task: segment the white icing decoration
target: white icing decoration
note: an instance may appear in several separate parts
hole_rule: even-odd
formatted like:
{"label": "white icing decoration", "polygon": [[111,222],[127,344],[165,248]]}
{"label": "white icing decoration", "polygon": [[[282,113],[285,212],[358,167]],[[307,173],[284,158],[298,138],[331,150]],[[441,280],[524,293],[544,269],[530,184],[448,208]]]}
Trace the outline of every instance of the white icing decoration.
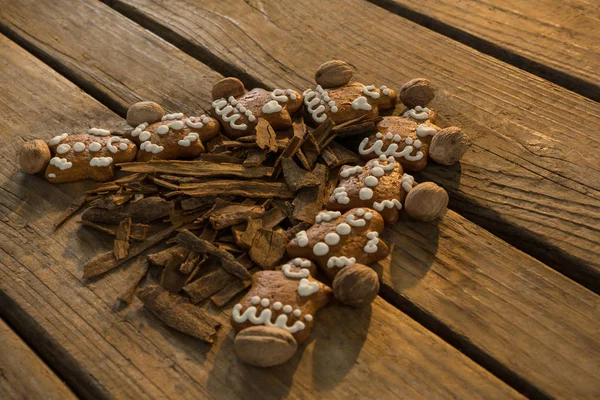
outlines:
{"label": "white icing decoration", "polygon": [[296,240],[299,247],[305,247],[307,246],[309,241],[307,236],[306,231],[302,230],[296,234]]}
{"label": "white icing decoration", "polygon": [[131,134],[133,137],[137,137],[148,125],[148,123],[144,122],[136,127],[131,133]]}
{"label": "white icing decoration", "polygon": [[194,117],[186,118],[184,121],[186,125],[190,128],[195,129],[201,129],[204,125],[204,124],[209,122],[208,118],[207,118],[203,115],[199,117]]}
{"label": "white icing decoration", "polygon": [[361,208],[360,208],[356,210],[355,215],[361,217],[365,214],[365,210]]}
{"label": "white icing decoration", "polygon": [[373,253],[377,252],[378,248],[377,246],[379,242],[378,236],[378,232],[374,231],[367,233],[367,235],[366,235],[369,240],[365,246],[363,250],[367,253]]}
{"label": "white icing decoration", "polygon": [[[288,316],[284,314],[279,315],[274,323],[271,322],[272,310],[268,308],[263,309],[257,317],[257,308],[253,306],[247,308],[243,314],[239,314],[242,308],[242,304],[236,304],[233,309],[232,317],[236,323],[242,323],[249,321],[256,325],[263,325],[283,329],[290,333],[295,333],[305,328],[305,324],[301,321],[297,321],[291,326],[287,326]],[[287,304],[284,308],[289,306]],[[291,312],[291,305],[290,310]]]}
{"label": "white icing decoration", "polygon": [[[129,141],[128,139],[124,139],[115,136],[108,139],[106,143],[106,148],[113,153],[117,153],[119,149],[124,150],[128,149],[127,148],[127,143],[128,145]],[[120,142],[119,147],[120,148],[118,148],[112,144],[114,142]],[[125,144],[124,148],[120,145]]]}
{"label": "white icing decoration", "polygon": [[[365,148],[369,141],[369,138],[364,138],[359,147],[359,154],[365,155],[370,153],[375,152],[376,155],[381,156],[381,155],[390,156],[397,158],[403,157],[410,161],[415,161],[419,160],[423,158],[423,153],[419,150],[415,156],[410,155],[414,149],[411,145],[406,145],[400,153],[396,151],[399,147],[397,143],[393,143],[388,146],[385,152],[381,151],[384,144],[383,140],[377,140],[370,148],[366,149]],[[412,143],[412,139],[408,137],[405,143],[409,144],[408,139],[411,139],[410,144]]]}
{"label": "white icing decoration", "polygon": [[327,267],[330,268],[336,267],[341,268],[352,265],[357,261],[354,257],[348,258],[344,256],[339,257],[333,256],[331,257],[330,257],[327,263]]}
{"label": "white icing decoration", "polygon": [[145,141],[147,142],[143,142],[140,146],[140,150],[143,150],[147,152],[152,152],[150,153],[156,154],[161,152],[165,149],[164,148],[163,146],[159,146],[150,142],[151,141]]}
{"label": "white icing decoration", "polygon": [[287,89],[286,92],[287,96],[292,100],[296,100],[297,98],[296,94],[295,93],[292,89]]}
{"label": "white icing decoration", "polygon": [[304,260],[300,258],[296,258],[291,261],[291,262],[293,265],[302,267],[303,268],[309,268],[311,265],[311,261],[309,260]]}
{"label": "white icing decoration", "polygon": [[159,135],[163,135],[168,133],[169,131],[169,126],[167,125],[162,125],[157,128],[157,132]]}
{"label": "white icing decoration", "polygon": [[270,300],[266,298],[262,298],[260,304],[264,307],[268,307],[270,303]]}
{"label": "white icing decoration", "polygon": [[67,161],[67,159],[65,158],[53,157],[50,161],[50,165],[52,165],[56,167],[61,170],[65,170],[70,168],[72,167],[72,163]]}
{"label": "white icing decoration", "polygon": [[367,220],[371,220],[373,216],[373,213],[369,212],[368,212],[364,215],[364,219]]}
{"label": "white icing decoration", "polygon": [[370,172],[371,172],[372,175],[376,177],[380,177],[384,175],[385,175],[385,171],[380,167],[373,167]]}
{"label": "white icing decoration", "polygon": [[59,154],[63,154],[67,152],[71,149],[71,146],[67,144],[62,144],[57,147],[56,152]]}
{"label": "white icing decoration", "polygon": [[[270,93],[270,98],[274,101],[278,102],[282,102],[284,103],[288,101],[288,97],[287,97],[282,89],[275,89],[274,91]],[[264,108],[263,106],[263,110],[264,112]]]}
{"label": "white icing decoration", "polygon": [[366,221],[363,219],[355,219],[355,215],[352,214],[347,216],[346,221],[350,226],[357,227],[362,227],[366,225]]}
{"label": "white icing decoration", "polygon": [[94,135],[97,136],[106,136],[110,135],[110,131],[108,130],[96,128],[92,128],[88,130],[88,134]]}
{"label": "white icing decoration", "polygon": [[[228,122],[231,128],[238,130],[247,130],[247,125],[242,123],[238,125],[237,120],[242,116],[230,105],[228,105],[227,100],[223,99],[218,99],[213,102],[212,105],[216,113],[221,116],[224,122]],[[252,122],[256,119],[254,117],[250,112],[250,116],[248,116],[248,120]],[[247,110],[246,115],[248,115],[249,110]]]}
{"label": "white icing decoration", "polygon": [[351,227],[349,224],[345,223],[340,223],[336,228],[336,232],[341,235],[347,235],[351,233]]}
{"label": "white icing decoration", "polygon": [[174,130],[180,130],[184,128],[184,123],[181,121],[175,121],[169,125],[170,128]]}
{"label": "white icing decoration", "polygon": [[327,234],[325,238],[325,243],[330,246],[332,246],[337,245],[340,241],[340,237],[337,233],[331,232]]}
{"label": "white icing decoration", "polygon": [[63,134],[53,137],[52,139],[48,141],[48,145],[51,146],[55,145],[61,142],[66,139],[69,135],[68,133],[63,133]]}
{"label": "white icing decoration", "polygon": [[408,193],[412,189],[414,181],[414,177],[408,174],[404,173],[401,180],[401,185],[403,190]]}
{"label": "white icing decoration", "polygon": [[329,248],[326,244],[322,242],[318,242],[313,248],[313,253],[317,256],[322,256],[328,253],[329,252]]}
{"label": "white icing decoration", "polygon": [[282,266],[282,272],[286,277],[294,279],[308,278],[310,275],[309,269],[303,268],[302,267],[301,271],[292,271],[292,267],[294,267],[290,264],[286,264]]}
{"label": "white icing decoration", "polygon": [[301,315],[301,310],[299,309],[295,309],[293,312],[293,316],[298,317],[302,316]]}
{"label": "white icing decoration", "polygon": [[393,200],[384,200],[380,203],[378,202],[374,202],[373,204],[373,208],[378,211],[383,211],[385,207],[386,208],[393,208],[394,206],[398,209],[402,209],[402,205],[399,200],[395,199],[391,199]]}
{"label": "white icing decoration", "polygon": [[175,120],[182,119],[184,115],[182,114],[184,113],[175,113],[171,114],[167,114],[161,118],[161,121],[171,120]]}
{"label": "white icing decoration", "polygon": [[346,168],[341,171],[340,175],[342,178],[346,178],[352,175],[358,174],[362,173],[362,167],[360,166],[356,166],[352,167]]}
{"label": "white icing decoration", "polygon": [[417,106],[413,109],[411,109],[407,111],[402,115],[405,117],[410,117],[417,120],[425,120],[429,118],[429,114],[430,110],[425,107]]}
{"label": "white icing decoration", "polygon": [[81,142],[76,142],[73,146],[74,153],[75,152],[81,152],[85,150],[85,144]]}
{"label": "white icing decoration", "polygon": [[363,96],[360,96],[352,102],[352,108],[358,110],[364,110],[369,111],[373,108],[372,107],[368,102],[367,98]]}
{"label": "white icing decoration", "polygon": [[380,90],[384,95],[388,96],[390,95],[390,91],[388,87],[384,85],[383,84],[380,88]]}
{"label": "white icing decoration", "polygon": [[361,188],[359,192],[359,196],[360,200],[368,200],[372,198],[373,196],[373,190],[369,188]]}
{"label": "white icing decoration", "polygon": [[272,308],[275,310],[281,310],[283,306],[281,302],[275,302],[274,304],[273,302]]}
{"label": "white icing decoration", "polygon": [[313,320],[313,316],[310,314],[306,314],[304,317],[304,318],[307,322],[311,322]]}
{"label": "white icing decoration", "polygon": [[89,165],[93,167],[107,167],[111,165],[113,161],[113,157],[95,157],[90,160]]}
{"label": "white icing decoration", "polygon": [[333,196],[336,201],[341,204],[347,204],[351,201],[350,200],[344,187],[336,187],[338,188],[334,189]]}
{"label": "white icing decoration", "polygon": [[298,290],[297,290],[299,295],[304,297],[309,296],[319,291],[319,284],[316,282],[312,282],[310,281],[306,278],[302,278],[299,283]]}
{"label": "white icing decoration", "polygon": [[334,101],[330,100],[327,91],[324,91],[320,85],[316,87],[316,92],[311,89],[307,89],[304,93],[304,103],[308,112],[310,113],[314,121],[320,123],[326,120],[327,116],[325,111],[326,111],[325,105],[328,105],[333,113],[337,112],[337,108]]}
{"label": "white icing decoration", "polygon": [[[380,155],[379,160],[374,161],[373,163],[373,167],[380,168],[384,171],[386,172],[390,172],[394,170],[396,165],[395,164],[395,160],[393,156],[391,156],[386,160],[386,159],[385,155]],[[388,161],[386,165],[381,165],[379,161]]]}
{"label": "white icing decoration", "polygon": [[189,147],[191,143],[196,141],[200,138],[199,137],[198,133],[192,132],[190,132],[190,133],[183,138],[183,139],[178,141],[178,145],[185,147]]}
{"label": "white icing decoration", "polygon": [[421,124],[416,128],[416,132],[419,137],[432,136],[436,135],[437,134],[437,130],[436,129],[425,124]]}
{"label": "white icing decoration", "polygon": [[259,296],[253,296],[251,299],[251,304],[256,305],[258,305],[259,304],[261,300]]}
{"label": "white icing decoration", "polygon": [[374,187],[378,185],[379,184],[379,180],[374,176],[367,176],[365,179],[365,184],[370,187]]}
{"label": "white icing decoration", "polygon": [[[151,133],[147,131],[142,131],[139,136],[139,140],[142,142],[144,142],[150,139],[151,135]],[[168,132],[168,129],[167,130]]]}
{"label": "white icing decoration", "polygon": [[[262,110],[263,113],[266,114],[276,113],[282,111],[282,107],[277,100],[272,100],[263,105]],[[287,97],[286,100],[287,102]]]}
{"label": "white icing decoration", "polygon": [[56,174],[52,173],[49,173],[48,176],[48,178],[56,178]]}
{"label": "white icing decoration", "polygon": [[100,150],[101,150],[102,146],[100,143],[96,142],[91,142],[88,148],[90,152],[96,152]]}
{"label": "white icing decoration", "polygon": [[369,85],[371,86],[365,86],[363,89],[363,93],[368,96],[369,96],[374,99],[378,99],[380,96],[381,95],[377,92],[376,91],[376,87],[373,85]]}
{"label": "white icing decoration", "polygon": [[315,221],[316,223],[320,223],[323,221],[328,222],[337,217],[341,216],[341,212],[337,211],[322,211],[315,217]]}

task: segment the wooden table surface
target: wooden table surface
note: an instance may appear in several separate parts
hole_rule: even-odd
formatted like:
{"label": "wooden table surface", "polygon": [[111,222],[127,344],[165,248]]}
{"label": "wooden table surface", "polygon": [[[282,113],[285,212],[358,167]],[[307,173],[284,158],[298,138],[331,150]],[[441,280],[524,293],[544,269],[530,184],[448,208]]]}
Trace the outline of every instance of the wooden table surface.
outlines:
{"label": "wooden table surface", "polygon": [[[600,5],[585,0],[523,2],[490,0],[475,1],[333,0],[228,1],[156,0],[0,0],[0,399],[139,398],[240,398],[413,399],[600,398],[600,104]],[[223,76],[237,76],[249,87],[292,87],[302,91],[313,84],[314,71],[322,62],[335,58],[346,60],[358,70],[358,80],[397,87],[413,77],[428,77],[438,89],[433,105],[442,126],[459,125],[471,137],[471,147],[459,165],[448,167],[431,164],[416,178],[440,183],[450,194],[450,210],[437,225],[404,219],[381,235],[392,247],[392,255],[375,266],[384,279],[379,298],[368,308],[356,310],[331,304],[321,312],[311,337],[290,362],[279,368],[257,369],[238,362],[232,349],[233,333],[228,324],[230,309],[212,312],[225,324],[212,347],[165,327],[136,301],[128,308],[117,307],[116,298],[135,272],[128,264],[91,283],[82,280],[82,264],[111,247],[112,240],[70,221],[55,232],[52,225],[69,203],[95,184],[91,182],[55,185],[20,171],[15,159],[24,139],[48,139],[61,132],[81,132],[93,126],[120,127],[129,104],[142,100],[156,101],[172,112],[200,113],[210,108],[210,87]]]}

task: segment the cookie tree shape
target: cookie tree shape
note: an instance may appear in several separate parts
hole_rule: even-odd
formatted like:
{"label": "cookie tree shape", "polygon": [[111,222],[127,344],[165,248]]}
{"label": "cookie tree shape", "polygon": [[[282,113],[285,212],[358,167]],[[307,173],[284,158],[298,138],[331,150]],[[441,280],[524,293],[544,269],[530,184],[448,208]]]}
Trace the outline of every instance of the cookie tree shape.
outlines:
{"label": "cookie tree shape", "polygon": [[314,261],[329,279],[333,280],[338,272],[346,266],[358,263],[367,265],[385,258],[390,253],[387,245],[379,239],[379,234],[383,231],[384,221],[382,217],[377,211],[367,208],[354,208],[343,214],[338,211],[323,211],[316,216],[314,225],[306,231],[301,231],[297,233],[295,238],[288,243],[287,248],[288,254],[293,257],[303,257]]}
{"label": "cookie tree shape", "polygon": [[313,325],[315,313],[329,302],[332,297],[332,289],[311,277],[310,270],[314,267],[310,261],[297,258],[283,265],[280,270],[256,272],[252,277],[252,286],[250,290],[239,303],[234,306],[232,314],[232,325],[237,332],[250,327],[260,325],[282,329],[292,334],[298,344],[304,342],[310,334]]}
{"label": "cookie tree shape", "polygon": [[[135,121],[146,120],[141,123],[130,133],[130,137],[139,144],[138,161],[147,161],[153,159],[167,160],[176,159],[195,159],[204,151],[203,141],[208,141],[217,135],[220,130],[220,125],[215,119],[205,115],[188,117],[182,113],[160,114],[162,109],[158,104],[149,102],[134,103],[128,110],[128,121]],[[148,105],[155,104],[154,108]]]}
{"label": "cookie tree shape", "polygon": [[[114,179],[115,164],[125,162],[133,161],[136,155],[137,149],[136,145],[128,140],[117,136],[112,136],[108,130],[92,128],[85,134],[70,135],[66,133],[56,136],[47,142],[47,147],[52,157],[45,171],[45,178],[52,183],[72,182],[87,179],[93,179],[99,181],[108,181]],[[39,150],[46,144],[42,141],[37,140],[35,148],[35,156],[47,155],[46,149]],[[25,145],[20,158],[27,158],[29,151]]]}
{"label": "cookie tree shape", "polygon": [[302,107],[302,94],[291,89],[276,89],[271,92],[260,88],[256,88],[246,92],[242,82],[234,78],[225,78],[214,85],[212,93],[212,115],[221,122],[224,133],[232,139],[255,134],[259,118],[265,119],[275,129],[286,129],[292,126],[291,114],[296,112]]}
{"label": "cookie tree shape", "polygon": [[362,116],[375,117],[379,115],[379,111],[393,108],[398,100],[398,92],[385,86],[364,85],[358,82],[350,82],[352,78],[352,70],[349,65],[341,61],[334,60],[323,64],[317,72],[316,79],[318,84],[315,89],[308,89],[304,92],[305,118],[307,124],[315,126],[323,122],[328,118],[332,119],[337,125]]}
{"label": "cookie tree shape", "polygon": [[402,165],[393,158],[382,155],[378,159],[368,161],[365,166],[343,166],[339,173],[340,182],[328,201],[326,208],[330,210],[344,212],[357,207],[367,207],[372,208],[379,212],[387,224],[392,224],[396,223],[405,198],[415,184],[413,176],[403,173]]}

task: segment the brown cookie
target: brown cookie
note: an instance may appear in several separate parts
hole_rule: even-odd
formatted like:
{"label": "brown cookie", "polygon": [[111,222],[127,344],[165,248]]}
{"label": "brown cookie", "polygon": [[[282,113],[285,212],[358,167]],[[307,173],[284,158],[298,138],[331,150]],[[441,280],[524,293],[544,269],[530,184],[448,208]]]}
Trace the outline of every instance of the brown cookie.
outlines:
{"label": "brown cookie", "polygon": [[356,263],[369,264],[385,258],[389,252],[387,245],[379,239],[379,234],[384,230],[384,221],[382,217],[377,211],[367,208],[354,208],[343,214],[338,211],[323,211],[316,216],[314,225],[306,231],[300,231],[287,245],[287,253],[292,257],[303,257],[314,261],[331,281],[339,271],[346,266]]}
{"label": "brown cookie", "polygon": [[109,130],[91,128],[87,134],[70,135],[66,133],[56,136],[47,142],[52,156],[45,172],[45,178],[52,183],[72,182],[88,178],[98,181],[108,181],[114,179],[115,164],[132,161],[136,158],[137,146],[127,139],[111,135]]}
{"label": "brown cookie", "polygon": [[365,166],[344,166],[340,169],[339,176],[340,183],[331,196],[326,206],[328,210],[344,212],[357,207],[369,207],[379,212],[387,224],[393,224],[397,222],[400,210],[408,193],[415,184],[413,176],[403,173],[403,167],[391,156],[380,155],[379,159],[368,161]]}
{"label": "brown cookie", "polygon": [[233,328],[238,332],[251,326],[262,325],[279,328],[291,333],[299,344],[305,341],[308,337],[314,324],[314,317],[317,311],[328,303],[333,296],[332,289],[313,278],[310,273],[311,262],[297,258],[281,266],[280,270],[256,272],[252,277],[252,287],[239,303],[234,306],[231,319]]}
{"label": "brown cookie", "polygon": [[[255,134],[259,117],[267,120],[274,129],[286,129],[292,126],[291,115],[299,110],[302,104],[302,95],[291,89],[276,89],[271,92],[257,87],[247,92],[240,81],[230,78],[223,79],[235,86],[235,91],[230,88],[226,90],[213,90],[212,115],[221,122],[224,133],[232,139]],[[219,89],[220,81],[215,84],[215,89]],[[222,95],[227,97],[219,97]]]}
{"label": "brown cookie", "polygon": [[188,117],[182,113],[165,114],[158,122],[151,121],[140,124],[130,133],[130,137],[140,145],[136,161],[147,161],[153,159],[167,160],[178,159],[195,159],[204,151],[203,141],[208,141],[217,135],[220,130],[220,126],[216,119],[203,115],[196,117]]}

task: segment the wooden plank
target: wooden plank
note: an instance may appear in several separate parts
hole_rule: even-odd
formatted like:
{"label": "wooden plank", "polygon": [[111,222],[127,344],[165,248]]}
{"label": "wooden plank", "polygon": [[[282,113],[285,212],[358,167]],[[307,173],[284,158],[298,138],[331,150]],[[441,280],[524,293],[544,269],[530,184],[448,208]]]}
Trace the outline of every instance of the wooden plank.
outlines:
{"label": "wooden plank", "polygon": [[0,343],[2,343],[2,355],[0,359],[0,398],[7,400],[23,400],[37,398],[60,400],[75,400],[76,396],[68,388],[28,346],[18,336],[11,328],[0,319]]}
{"label": "wooden plank", "polygon": [[[600,104],[563,89],[415,24],[372,4],[358,0],[264,2],[260,7],[242,0],[223,2],[216,0],[207,1],[200,7],[184,0],[159,3],[149,0],[110,0],[113,6],[145,25],[160,30],[162,35],[180,46],[191,46],[208,51],[231,68],[250,72],[266,86],[305,88],[314,85],[313,78],[319,64],[329,59],[344,59],[357,68],[359,80],[398,88],[409,79],[420,76],[430,79],[438,89],[432,107],[439,112],[441,126],[459,125],[469,135],[472,145],[460,164],[450,167],[431,165],[420,175],[421,180],[433,180],[450,191],[451,207],[475,222],[551,266],[595,290],[600,292],[600,216],[597,211],[600,206],[600,169],[596,161],[600,143],[592,128],[600,125]],[[353,30],[330,28],[336,26],[361,27]],[[370,35],[366,32],[380,32],[385,25],[385,34]]]}
{"label": "wooden plank", "polygon": [[[87,285],[81,281],[81,266],[95,255],[111,248],[111,239],[78,230],[78,224],[70,220],[59,230],[51,234],[56,216],[86,189],[85,185],[59,187],[20,172],[14,162],[19,145],[18,137],[29,132],[46,139],[63,124],[79,127],[88,122],[82,116],[88,113],[109,123],[115,116],[13,43],[0,36],[0,52],[4,57],[0,67],[0,115],[7,117],[0,119],[0,225],[0,314],[36,348],[83,398],[211,398],[215,397],[246,398],[248,393],[259,392],[266,398],[326,396],[331,399],[365,396],[376,398],[420,396],[426,398],[473,397],[520,398],[519,394],[452,347],[383,300],[359,311],[333,304],[320,314],[312,341],[304,346],[289,364],[273,370],[259,370],[240,363],[233,352],[233,332],[228,322],[230,307],[225,313],[209,309],[223,324],[212,347],[164,327],[136,299],[130,307],[119,311],[114,304],[137,271],[126,265]],[[93,16],[102,13],[105,6],[94,2]],[[111,24],[132,24],[126,18],[117,16]],[[78,17],[91,18],[90,11],[78,9]]]}
{"label": "wooden plank", "polygon": [[591,2],[583,0],[568,0],[559,2],[551,0],[522,1],[518,0],[463,0],[459,2],[452,0],[428,0],[416,2],[407,0],[371,0],[383,7],[402,16],[500,59],[527,70],[592,99],[600,102],[600,52],[597,45],[600,40],[599,20],[600,10],[597,2]]}

